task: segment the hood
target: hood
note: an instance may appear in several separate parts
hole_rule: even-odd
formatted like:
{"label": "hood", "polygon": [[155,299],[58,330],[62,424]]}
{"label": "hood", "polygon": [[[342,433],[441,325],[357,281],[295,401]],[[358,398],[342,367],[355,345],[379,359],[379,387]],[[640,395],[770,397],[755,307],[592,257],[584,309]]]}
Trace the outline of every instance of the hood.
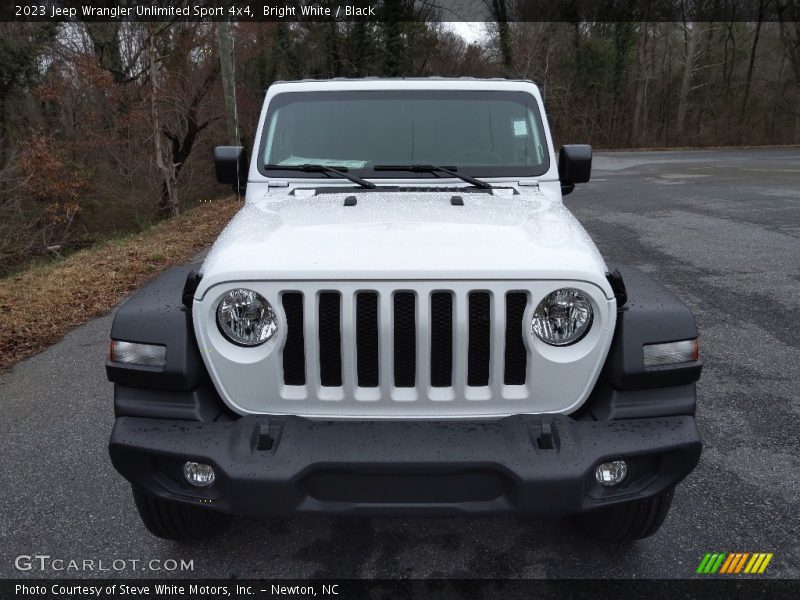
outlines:
{"label": "hood", "polygon": [[[562,203],[533,188],[514,194],[502,190],[493,194],[449,191],[348,191],[301,196],[301,191],[269,195],[269,199],[246,204],[223,231],[204,262],[198,298],[211,286],[228,281],[279,280],[408,280],[435,279],[448,280],[545,279],[587,281],[601,287],[609,298],[613,296],[605,277],[606,265],[587,233]],[[454,194],[463,198],[463,206],[450,203]]]}

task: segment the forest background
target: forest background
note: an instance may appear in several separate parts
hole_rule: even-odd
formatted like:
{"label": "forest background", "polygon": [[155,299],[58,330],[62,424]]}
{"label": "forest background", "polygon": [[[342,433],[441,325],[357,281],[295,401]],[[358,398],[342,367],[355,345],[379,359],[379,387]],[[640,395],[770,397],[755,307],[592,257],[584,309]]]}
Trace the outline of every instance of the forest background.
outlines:
{"label": "forest background", "polygon": [[213,182],[212,146],[229,143],[249,145],[265,88],[275,81],[309,78],[462,76],[531,79],[541,87],[556,143],[588,143],[606,149],[800,144],[800,9],[794,0],[755,0],[754,21],[690,22],[532,22],[516,12],[513,0],[483,0],[493,21],[478,25],[479,35],[469,42],[447,23],[436,20],[435,6],[410,0],[382,0],[378,6],[393,18],[371,22],[283,22],[267,23],[157,22],[0,23],[0,277],[15,273],[32,263],[61,258],[81,248],[141,230],[231,191]]}

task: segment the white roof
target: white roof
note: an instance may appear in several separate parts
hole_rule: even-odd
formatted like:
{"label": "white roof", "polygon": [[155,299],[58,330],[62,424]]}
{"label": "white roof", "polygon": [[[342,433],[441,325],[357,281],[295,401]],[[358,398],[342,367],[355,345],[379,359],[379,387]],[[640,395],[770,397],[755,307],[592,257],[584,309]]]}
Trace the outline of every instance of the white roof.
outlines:
{"label": "white roof", "polygon": [[512,91],[526,91],[531,92],[532,88],[538,92],[538,88],[531,80],[515,80],[499,78],[483,79],[469,77],[453,78],[436,77],[418,78],[363,78],[306,79],[294,81],[277,81],[269,87],[269,94],[295,90],[300,91],[341,89],[366,90],[423,89],[497,90]]}

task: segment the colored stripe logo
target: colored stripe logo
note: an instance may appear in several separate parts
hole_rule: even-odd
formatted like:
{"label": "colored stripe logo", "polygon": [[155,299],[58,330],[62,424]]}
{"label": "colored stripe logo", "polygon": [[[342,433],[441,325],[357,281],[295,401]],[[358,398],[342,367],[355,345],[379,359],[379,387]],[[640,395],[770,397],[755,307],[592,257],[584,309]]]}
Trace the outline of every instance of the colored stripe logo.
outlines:
{"label": "colored stripe logo", "polygon": [[699,574],[763,574],[773,557],[773,553],[706,553],[696,571]]}

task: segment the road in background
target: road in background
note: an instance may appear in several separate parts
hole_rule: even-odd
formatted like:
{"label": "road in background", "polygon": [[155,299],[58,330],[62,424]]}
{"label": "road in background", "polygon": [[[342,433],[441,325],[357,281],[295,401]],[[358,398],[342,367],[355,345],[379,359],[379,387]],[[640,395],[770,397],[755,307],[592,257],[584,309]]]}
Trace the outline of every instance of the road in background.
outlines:
{"label": "road in background", "polygon": [[[112,390],[103,369],[112,315],[97,319],[69,334],[63,341],[0,376],[0,515],[0,577],[22,577],[13,565],[16,555],[41,553],[68,560],[161,559],[193,560],[195,577],[690,577],[706,552],[775,552],[766,575],[800,578],[800,440],[798,435],[800,372],[800,149],[596,154],[593,179],[564,200],[584,224],[607,259],[634,265],[654,274],[691,306],[698,320],[705,367],[699,386],[698,420],[706,445],[698,468],[678,489],[670,516],[659,535],[627,547],[587,543],[562,520],[523,521],[510,518],[382,519],[301,518],[275,523],[238,519],[229,535],[200,545],[180,545],[151,537],[138,520],[127,483],[111,468],[106,447],[112,423]],[[120,575],[153,577],[164,573],[125,570]],[[36,576],[90,576],[73,572],[29,573]]]}

